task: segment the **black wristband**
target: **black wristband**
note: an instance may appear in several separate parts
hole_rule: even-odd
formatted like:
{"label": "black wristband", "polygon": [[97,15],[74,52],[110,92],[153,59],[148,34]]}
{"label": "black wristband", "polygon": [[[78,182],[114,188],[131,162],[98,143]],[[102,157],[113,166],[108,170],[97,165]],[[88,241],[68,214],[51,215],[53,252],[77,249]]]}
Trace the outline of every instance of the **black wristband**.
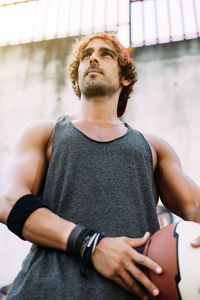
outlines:
{"label": "black wristband", "polygon": [[100,233],[98,232],[83,226],[83,225],[78,224],[72,231],[68,239],[67,245],[67,249],[66,249],[68,254],[78,257],[84,262],[88,264],[92,263],[91,262],[91,257],[95,249],[95,248],[102,238],[105,236],[104,233]]}
{"label": "black wristband", "polygon": [[87,228],[82,225],[78,224],[80,225],[76,225],[70,234],[69,239],[68,237],[67,248],[67,252],[68,254],[78,256],[79,254],[78,250],[77,241],[80,235],[85,235],[86,231],[88,231]]}
{"label": "black wristband", "polygon": [[18,199],[18,201],[16,202],[11,210],[9,215],[7,219],[7,227],[14,233],[19,237],[24,240],[22,233],[23,227],[26,220],[32,212],[33,212],[39,208],[43,207],[48,208],[48,206],[43,203],[38,197],[32,194],[27,194]]}

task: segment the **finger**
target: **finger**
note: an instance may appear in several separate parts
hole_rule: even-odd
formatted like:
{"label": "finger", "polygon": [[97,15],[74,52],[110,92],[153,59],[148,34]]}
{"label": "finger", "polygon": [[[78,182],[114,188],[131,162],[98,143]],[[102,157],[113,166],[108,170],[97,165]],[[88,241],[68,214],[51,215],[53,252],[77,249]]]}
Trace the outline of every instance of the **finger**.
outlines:
{"label": "finger", "polygon": [[200,247],[200,236],[198,237],[192,241],[191,240],[191,245],[196,248],[199,247]]}
{"label": "finger", "polygon": [[117,283],[122,287],[131,293],[133,293],[132,289],[131,291],[131,288],[128,287],[122,279],[118,276],[119,277],[117,277],[113,280]]}
{"label": "finger", "polygon": [[157,274],[161,274],[162,273],[162,269],[160,265],[155,262],[148,257],[136,251],[132,251],[132,257],[133,261],[138,263],[143,266],[146,267],[151,270]]}
{"label": "finger", "polygon": [[146,232],[144,236],[141,238],[129,238],[127,239],[129,243],[129,244],[132,248],[139,247],[145,245],[148,240],[150,236],[150,233],[148,232]]}
{"label": "finger", "polygon": [[127,269],[137,281],[141,283],[153,296],[158,296],[159,294],[159,290],[156,286],[156,285],[152,283],[148,277],[138,268],[134,265],[132,263],[132,265],[130,264]]}
{"label": "finger", "polygon": [[125,284],[126,285],[127,285],[132,292],[133,293],[140,297],[142,299],[147,299],[147,295],[145,295],[145,292],[141,289],[136,281],[133,277],[132,275],[131,277],[131,273],[126,271],[125,269],[120,275],[120,276],[122,280]]}

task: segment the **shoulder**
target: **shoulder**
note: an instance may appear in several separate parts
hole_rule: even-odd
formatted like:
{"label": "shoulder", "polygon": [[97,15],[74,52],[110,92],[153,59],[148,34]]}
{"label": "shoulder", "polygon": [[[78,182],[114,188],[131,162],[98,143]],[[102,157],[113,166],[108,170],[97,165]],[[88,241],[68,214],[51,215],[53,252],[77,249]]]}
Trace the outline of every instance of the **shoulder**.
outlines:
{"label": "shoulder", "polygon": [[166,141],[164,139],[154,135],[145,133],[144,136],[149,144],[151,148],[153,156],[156,161],[156,166],[159,167],[164,166],[164,163],[168,163],[166,164],[173,163],[180,164],[180,162],[178,156],[172,146]]}
{"label": "shoulder", "polygon": [[28,145],[36,145],[34,146],[42,145],[44,146],[48,144],[52,137],[56,123],[56,121],[54,120],[39,120],[30,123],[23,128],[18,135],[15,144],[19,144]]}
{"label": "shoulder", "polygon": [[38,120],[30,123],[25,126],[22,130],[25,132],[30,132],[34,134],[35,132],[39,133],[40,132],[43,134],[45,134],[53,130],[55,126],[56,122],[56,120],[48,120],[44,119],[42,120]]}
{"label": "shoulder", "polygon": [[173,148],[167,141],[160,137],[150,134],[144,133],[144,136],[150,145],[156,153],[159,159],[160,158],[166,154],[175,154],[175,150]]}

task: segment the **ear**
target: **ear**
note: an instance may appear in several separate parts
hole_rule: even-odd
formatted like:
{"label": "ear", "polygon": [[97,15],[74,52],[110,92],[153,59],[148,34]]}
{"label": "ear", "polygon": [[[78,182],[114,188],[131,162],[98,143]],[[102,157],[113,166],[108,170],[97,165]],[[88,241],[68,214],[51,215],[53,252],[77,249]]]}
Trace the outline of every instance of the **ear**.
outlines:
{"label": "ear", "polygon": [[124,87],[129,85],[130,84],[130,80],[125,79],[125,78],[126,77],[122,76],[121,81],[121,85]]}

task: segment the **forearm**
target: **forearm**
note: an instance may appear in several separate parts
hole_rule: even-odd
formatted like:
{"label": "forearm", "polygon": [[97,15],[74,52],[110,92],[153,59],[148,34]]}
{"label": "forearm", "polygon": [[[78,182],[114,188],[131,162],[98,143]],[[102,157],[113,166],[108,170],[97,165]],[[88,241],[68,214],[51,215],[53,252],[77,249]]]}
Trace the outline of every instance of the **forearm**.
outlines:
{"label": "forearm", "polygon": [[187,180],[187,184],[190,185],[191,191],[191,196],[192,194],[191,200],[186,207],[185,218],[186,220],[195,222],[200,223],[200,186],[198,185],[191,179],[186,175],[185,175]]}
{"label": "forearm", "polygon": [[187,211],[186,212],[184,215],[184,219],[188,221],[192,221],[195,222],[200,223],[200,201],[195,201],[195,202],[192,208]]}
{"label": "forearm", "polygon": [[60,217],[50,211],[46,208],[40,208],[35,211],[29,216],[24,224],[23,229],[23,238],[35,244],[36,244],[57,249],[62,250],[66,250],[67,241],[70,234],[72,230],[75,226],[75,224]]}
{"label": "forearm", "polygon": [[[32,212],[28,217],[25,222],[23,226],[22,234],[24,239],[36,244],[48,247],[50,247],[62,250],[66,250],[66,246],[69,235],[75,225],[75,224],[60,217],[52,212],[46,208],[39,208]],[[8,195],[1,196],[0,207],[0,222],[7,224],[8,217],[15,203],[17,202],[16,197]],[[26,193],[21,191],[20,195],[19,197]]]}

